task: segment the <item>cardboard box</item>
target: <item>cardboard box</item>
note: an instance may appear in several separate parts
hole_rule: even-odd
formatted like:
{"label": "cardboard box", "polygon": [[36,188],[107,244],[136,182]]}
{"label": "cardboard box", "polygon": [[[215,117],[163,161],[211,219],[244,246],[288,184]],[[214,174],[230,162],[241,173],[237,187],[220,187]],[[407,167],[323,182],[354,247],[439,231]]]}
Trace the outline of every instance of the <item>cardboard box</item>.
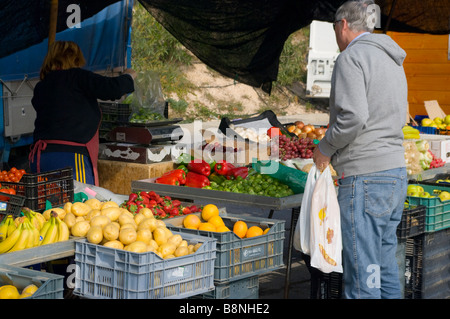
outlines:
{"label": "cardboard box", "polygon": [[450,136],[440,135],[420,134],[421,138],[428,141],[430,148],[431,152],[438,158],[440,158],[447,163],[450,162]]}

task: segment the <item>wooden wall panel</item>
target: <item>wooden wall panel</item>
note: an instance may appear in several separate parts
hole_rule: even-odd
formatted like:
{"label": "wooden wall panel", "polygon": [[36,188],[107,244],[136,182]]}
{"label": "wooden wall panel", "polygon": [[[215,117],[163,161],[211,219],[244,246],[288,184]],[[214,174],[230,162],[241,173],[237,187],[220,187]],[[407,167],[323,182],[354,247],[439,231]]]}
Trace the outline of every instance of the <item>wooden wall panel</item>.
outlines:
{"label": "wooden wall panel", "polygon": [[450,62],[448,58],[449,42],[449,35],[436,35],[388,32],[388,34],[406,51],[407,55],[404,64],[405,71],[408,82],[408,97],[410,113],[413,117],[416,115],[426,115],[426,111],[424,105],[424,101],[431,100],[437,100],[439,104],[446,114],[450,114]]}

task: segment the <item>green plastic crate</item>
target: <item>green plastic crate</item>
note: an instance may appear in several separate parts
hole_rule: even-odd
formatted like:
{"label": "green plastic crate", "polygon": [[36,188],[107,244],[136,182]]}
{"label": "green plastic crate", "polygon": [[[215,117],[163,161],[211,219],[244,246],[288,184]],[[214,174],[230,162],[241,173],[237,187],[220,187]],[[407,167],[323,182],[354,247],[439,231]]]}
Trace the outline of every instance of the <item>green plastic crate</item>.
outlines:
{"label": "green plastic crate", "polygon": [[64,276],[46,272],[39,271],[31,269],[23,268],[2,264],[0,266],[0,286],[7,285],[13,285],[19,289],[19,294],[27,285],[34,284],[39,288],[32,296],[23,299],[63,299],[64,287]]}
{"label": "green plastic crate", "polygon": [[[411,206],[422,205],[426,207],[425,224],[425,232],[432,232],[444,229],[450,227],[450,200],[442,202],[439,197],[431,198],[423,198],[419,197],[407,196],[408,201]],[[419,185],[423,187],[424,191],[429,193],[433,196],[433,191],[436,190],[446,191],[450,192],[450,187],[440,186],[427,185],[419,183],[415,183],[415,185]]]}
{"label": "green plastic crate", "polygon": [[216,239],[174,232],[174,234],[179,234],[191,244],[202,243],[201,247],[193,254],[169,259],[162,259],[153,252],[139,253],[130,252],[122,249],[116,249],[89,243],[85,240],[75,241],[75,259],[76,265],[74,294],[88,299],[157,299],[186,298],[198,294],[204,293],[214,289],[214,262],[216,255]]}
{"label": "green plastic crate", "polygon": [[[285,220],[266,219],[254,217],[225,214],[221,216],[227,228],[232,229],[235,222],[239,220],[246,222],[249,228],[255,225],[264,228],[270,227],[270,229],[266,234],[250,238],[240,238],[231,231],[225,232],[214,232],[183,228],[182,223],[184,216],[165,220],[164,221],[169,229],[183,233],[187,233],[210,237],[217,239],[217,255],[215,263],[214,278],[215,283],[221,283],[245,278],[266,273],[280,268],[284,266],[283,257],[283,249],[285,234]],[[200,216],[200,212],[195,214]]]}

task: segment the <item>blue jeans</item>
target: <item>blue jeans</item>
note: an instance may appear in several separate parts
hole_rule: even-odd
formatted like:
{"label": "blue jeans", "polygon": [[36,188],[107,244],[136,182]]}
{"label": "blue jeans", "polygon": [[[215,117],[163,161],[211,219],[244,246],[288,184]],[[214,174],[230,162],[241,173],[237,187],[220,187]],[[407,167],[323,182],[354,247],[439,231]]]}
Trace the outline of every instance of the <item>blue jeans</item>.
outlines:
{"label": "blue jeans", "polygon": [[396,231],[402,216],[407,189],[407,176],[405,168],[398,168],[364,175],[350,176],[339,180],[338,200],[340,205],[343,252],[343,267],[344,297],[362,299],[401,299],[401,290],[396,257],[397,240]]}

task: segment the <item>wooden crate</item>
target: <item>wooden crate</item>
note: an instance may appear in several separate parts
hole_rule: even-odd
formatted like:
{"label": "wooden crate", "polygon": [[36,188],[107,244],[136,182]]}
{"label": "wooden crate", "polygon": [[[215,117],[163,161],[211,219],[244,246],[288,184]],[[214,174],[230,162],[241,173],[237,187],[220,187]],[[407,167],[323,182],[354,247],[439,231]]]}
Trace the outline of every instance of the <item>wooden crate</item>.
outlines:
{"label": "wooden crate", "polygon": [[175,168],[173,161],[159,162],[161,163],[141,164],[104,160],[98,160],[99,186],[107,189],[117,194],[127,195],[131,193],[131,182],[134,180],[138,180],[152,178],[161,176],[162,174]]}

